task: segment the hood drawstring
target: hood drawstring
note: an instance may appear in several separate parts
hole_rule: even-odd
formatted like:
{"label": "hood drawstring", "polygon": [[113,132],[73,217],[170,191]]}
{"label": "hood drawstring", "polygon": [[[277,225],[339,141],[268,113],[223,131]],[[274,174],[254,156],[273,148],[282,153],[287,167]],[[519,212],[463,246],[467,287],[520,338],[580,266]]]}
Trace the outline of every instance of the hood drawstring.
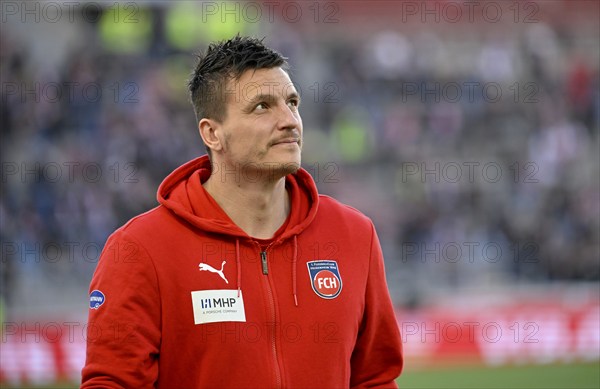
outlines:
{"label": "hood drawstring", "polygon": [[237,295],[238,299],[240,297],[241,289],[241,264],[239,250],[239,239],[236,239],[236,259],[237,279],[237,283],[238,291]]}
{"label": "hood drawstring", "polygon": [[292,262],[292,275],[293,295],[296,308],[297,306],[298,308],[297,292],[297,278],[296,274],[297,260],[297,235],[294,235],[293,239],[294,243],[294,252]]}

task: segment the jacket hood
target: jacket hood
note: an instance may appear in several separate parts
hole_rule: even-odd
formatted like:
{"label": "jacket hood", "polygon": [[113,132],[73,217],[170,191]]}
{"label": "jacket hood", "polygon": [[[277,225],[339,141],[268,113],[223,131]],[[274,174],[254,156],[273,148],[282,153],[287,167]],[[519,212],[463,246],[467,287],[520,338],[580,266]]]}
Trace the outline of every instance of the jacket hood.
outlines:
{"label": "jacket hood", "polygon": [[[208,156],[204,155],[188,162],[175,170],[165,178],[159,187],[157,194],[157,201],[178,216],[194,226],[206,231],[227,235],[242,240],[253,239],[236,225],[205,190],[202,185],[211,175],[211,166]],[[286,228],[276,240],[281,241],[300,233],[313,221],[317,211],[319,198],[316,186],[310,174],[301,167],[296,173],[286,176],[286,187],[291,199],[289,221]]]}

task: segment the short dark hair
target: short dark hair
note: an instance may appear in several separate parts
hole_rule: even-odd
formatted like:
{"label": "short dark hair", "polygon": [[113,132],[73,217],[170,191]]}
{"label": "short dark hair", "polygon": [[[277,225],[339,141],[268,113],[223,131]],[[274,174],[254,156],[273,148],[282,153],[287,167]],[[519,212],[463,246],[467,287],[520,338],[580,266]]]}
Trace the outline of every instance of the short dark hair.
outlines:
{"label": "short dark hair", "polygon": [[236,35],[234,38],[210,44],[206,52],[197,55],[198,61],[194,71],[188,84],[192,104],[198,121],[204,118],[210,118],[221,121],[226,117],[225,88],[229,79],[238,79],[247,70],[280,67],[288,71],[287,59],[276,51],[265,46],[262,41],[265,40]]}

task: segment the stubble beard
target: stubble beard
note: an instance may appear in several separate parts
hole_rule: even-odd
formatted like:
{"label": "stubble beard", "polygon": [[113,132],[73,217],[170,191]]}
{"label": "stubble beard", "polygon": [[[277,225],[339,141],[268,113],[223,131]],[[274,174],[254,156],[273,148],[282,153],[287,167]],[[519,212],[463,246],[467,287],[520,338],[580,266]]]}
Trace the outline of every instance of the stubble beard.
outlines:
{"label": "stubble beard", "polygon": [[[296,173],[301,168],[301,159],[302,139],[298,145],[299,149],[297,161],[279,162],[265,160],[268,156],[269,152],[273,145],[269,145],[263,150],[256,153],[255,156],[244,161],[239,160],[229,167],[241,172],[241,176],[250,181],[256,181],[274,182],[290,174]],[[229,137],[226,137],[225,142],[226,149],[230,149],[229,144]],[[262,161],[260,162],[253,162],[255,161]]]}
{"label": "stubble beard", "polygon": [[296,173],[301,168],[301,155],[300,155],[292,161],[283,162],[266,160],[269,151],[272,146],[270,146],[258,155],[256,160],[263,162],[253,163],[255,164],[249,163],[248,167],[249,174],[253,174],[262,178],[269,182],[276,181],[290,174]]}
{"label": "stubble beard", "polygon": [[266,161],[255,163],[250,163],[245,167],[247,171],[248,176],[254,175],[257,179],[260,178],[270,182],[279,180],[279,179],[288,175],[296,173],[300,168],[300,157],[298,161],[280,162],[272,162]]}

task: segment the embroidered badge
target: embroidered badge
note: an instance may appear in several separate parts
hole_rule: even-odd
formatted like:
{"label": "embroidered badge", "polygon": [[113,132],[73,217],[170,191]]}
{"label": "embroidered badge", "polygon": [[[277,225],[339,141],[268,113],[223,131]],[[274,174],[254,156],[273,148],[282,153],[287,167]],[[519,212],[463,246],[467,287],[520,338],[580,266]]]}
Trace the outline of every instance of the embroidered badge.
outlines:
{"label": "embroidered badge", "polygon": [[332,299],[336,297],[340,294],[342,287],[342,282],[337,262],[332,260],[319,260],[317,261],[311,261],[307,263],[312,289],[319,297],[326,299]]}

